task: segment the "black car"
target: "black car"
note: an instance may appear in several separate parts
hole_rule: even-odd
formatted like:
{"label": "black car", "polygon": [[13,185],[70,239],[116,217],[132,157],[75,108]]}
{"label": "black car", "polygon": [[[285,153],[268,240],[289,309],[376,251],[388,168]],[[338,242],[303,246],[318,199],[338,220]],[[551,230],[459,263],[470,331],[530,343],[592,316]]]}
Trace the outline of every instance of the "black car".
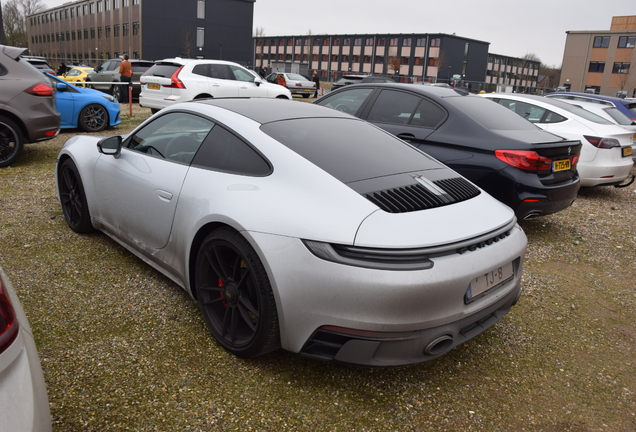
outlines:
{"label": "black car", "polygon": [[576,169],[581,149],[580,141],[568,141],[544,131],[510,111],[487,100],[455,89],[432,86],[415,86],[411,84],[356,84],[330,93],[314,103],[349,113],[366,120],[406,141],[447,165],[513,209],[519,219],[530,219],[562,210],[570,206],[578,193],[580,182]]}
{"label": "black car", "polygon": [[340,79],[333,83],[331,90],[332,91],[350,84],[369,83],[392,83],[396,82],[389,78],[380,76],[366,75],[343,75]]}

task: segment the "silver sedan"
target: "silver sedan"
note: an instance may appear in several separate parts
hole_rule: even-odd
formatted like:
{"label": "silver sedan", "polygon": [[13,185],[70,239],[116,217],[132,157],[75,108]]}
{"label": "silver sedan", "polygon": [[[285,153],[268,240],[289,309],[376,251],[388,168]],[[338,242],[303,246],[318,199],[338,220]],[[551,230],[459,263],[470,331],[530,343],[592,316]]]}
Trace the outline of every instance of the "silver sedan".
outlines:
{"label": "silver sedan", "polygon": [[405,365],[433,359],[484,331],[509,311],[519,298],[522,267],[527,241],[511,210],[453,171],[408,144],[357,118],[317,105],[269,99],[213,99],[173,105],[150,118],[129,135],[108,137],[76,136],[67,141],[59,153],[56,174],[59,197],[68,226],[79,233],[100,230],[177,283],[197,301],[211,333],[224,348],[240,357],[252,357],[281,348],[317,358],[371,366]]}
{"label": "silver sedan", "polygon": [[289,89],[293,95],[301,95],[305,98],[308,98],[316,92],[316,83],[302,75],[294,73],[272,73],[265,78],[267,82],[283,85]]}

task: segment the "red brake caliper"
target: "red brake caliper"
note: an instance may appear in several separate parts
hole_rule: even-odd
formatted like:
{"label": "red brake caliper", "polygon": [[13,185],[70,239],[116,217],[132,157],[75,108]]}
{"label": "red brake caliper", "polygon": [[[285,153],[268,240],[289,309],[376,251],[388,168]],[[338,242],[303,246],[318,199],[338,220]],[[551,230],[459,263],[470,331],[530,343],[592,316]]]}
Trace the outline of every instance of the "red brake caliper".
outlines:
{"label": "red brake caliper", "polygon": [[[223,282],[219,277],[218,279],[218,287],[223,287],[225,286]],[[227,302],[225,300],[221,300],[223,301],[221,302],[224,307],[227,308],[228,306]],[[224,292],[220,292],[219,295],[221,297],[225,297]]]}

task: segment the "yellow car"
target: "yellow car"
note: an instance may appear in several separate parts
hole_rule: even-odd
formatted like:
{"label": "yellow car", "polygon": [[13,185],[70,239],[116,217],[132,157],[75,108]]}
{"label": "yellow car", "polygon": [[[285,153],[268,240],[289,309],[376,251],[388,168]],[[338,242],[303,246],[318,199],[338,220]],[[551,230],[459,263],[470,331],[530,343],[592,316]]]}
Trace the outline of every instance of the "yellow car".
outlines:
{"label": "yellow car", "polygon": [[[74,67],[64,74],[58,77],[59,78],[68,82],[78,85],[85,82],[88,75],[93,72],[93,68],[89,67]],[[84,87],[86,85],[81,85]]]}

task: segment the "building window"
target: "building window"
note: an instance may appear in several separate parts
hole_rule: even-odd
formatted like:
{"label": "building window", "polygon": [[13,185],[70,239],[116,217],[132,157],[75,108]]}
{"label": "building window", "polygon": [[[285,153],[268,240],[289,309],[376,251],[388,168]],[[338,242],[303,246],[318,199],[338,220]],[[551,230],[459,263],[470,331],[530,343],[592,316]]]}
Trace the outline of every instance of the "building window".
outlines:
{"label": "building window", "polygon": [[199,47],[204,47],[204,41],[205,31],[204,27],[197,27],[196,34],[196,46]]}
{"label": "building window", "polygon": [[321,60],[325,62],[328,61],[328,55],[322,55],[321,58]]}
{"label": "building window", "polygon": [[323,46],[328,46],[330,45],[329,40],[330,39],[326,38],[324,39],[323,40]]}
{"label": "building window", "polygon": [[593,43],[593,47],[596,48],[609,48],[610,38],[609,36],[596,36],[594,39]]}
{"label": "building window", "polygon": [[362,44],[362,39],[360,38],[355,38],[354,41],[354,45],[357,46],[361,46]]}
{"label": "building window", "polygon": [[279,47],[280,46],[284,46],[285,45],[285,41],[284,39],[280,39],[278,42]]}
{"label": "building window", "polygon": [[337,62],[338,60],[338,55],[332,55],[331,57],[331,61],[333,62]]}
{"label": "building window", "polygon": [[[284,60],[284,54],[278,54],[278,60]],[[317,56],[314,57],[316,57],[315,60],[317,60]]]}
{"label": "building window", "polygon": [[139,59],[139,53],[137,52],[133,52],[133,57],[131,58],[135,59]]}
{"label": "building window", "polygon": [[115,37],[119,37],[119,31],[120,25],[117,24],[113,26],[113,36]]}
{"label": "building window", "polygon": [[403,46],[411,46],[412,40],[411,38],[407,38],[403,39]]}
{"label": "building window", "polygon": [[120,0],[113,0],[114,9],[119,9],[120,5]]}
{"label": "building window", "polygon": [[400,59],[400,64],[403,65],[408,65],[409,63],[409,57],[402,56]]}
{"label": "building window", "polygon": [[354,63],[359,63],[360,61],[360,56],[356,55],[354,55],[353,57],[352,55],[352,59]]}
{"label": "building window", "polygon": [[197,18],[200,19],[205,19],[205,0],[198,0],[197,3]]}
{"label": "building window", "polygon": [[376,43],[378,47],[379,46],[384,46],[385,44],[385,38],[378,38]]}
{"label": "building window", "polygon": [[122,26],[122,36],[128,36],[129,34],[129,25],[128,23],[124,23]]}
{"label": "building window", "polygon": [[71,8],[70,11],[70,18],[74,18],[74,8]]}
{"label": "building window", "polygon": [[636,43],[636,36],[621,36],[620,38],[619,36],[618,48],[634,48],[634,47]]}
{"label": "building window", "polygon": [[111,10],[111,0],[105,0],[105,10],[107,11]]}
{"label": "building window", "polygon": [[130,3],[130,0],[122,0],[122,7],[129,7]]}
{"label": "building window", "polygon": [[139,5],[139,0],[133,0],[133,5]]}
{"label": "building window", "polygon": [[371,63],[371,56],[364,56],[363,59],[364,63]]}
{"label": "building window", "polygon": [[343,45],[346,46],[350,46],[351,44],[351,40],[350,38],[347,38],[343,39]]}
{"label": "building window", "polygon": [[414,65],[423,65],[423,58],[421,57],[415,57],[414,60]]}
{"label": "building window", "polygon": [[98,1],[97,4],[97,12],[99,13],[103,12],[103,3],[102,1]]}
{"label": "building window", "polygon": [[66,40],[69,41],[71,40],[70,36],[70,32],[66,32]]}
{"label": "building window", "polygon": [[343,63],[347,62],[348,64],[349,60],[349,56],[347,55],[343,55],[341,61]]}
{"label": "building window", "polygon": [[82,15],[84,16],[88,14],[88,5],[86,4],[82,6]]}
{"label": "building window", "polygon": [[365,42],[365,46],[373,46],[373,38],[366,38]]}
{"label": "building window", "polygon": [[89,6],[90,14],[95,14],[95,3],[90,3]]}
{"label": "building window", "polygon": [[90,31],[90,37],[91,39],[95,39],[95,28],[91,28]]}
{"label": "building window", "polygon": [[340,39],[334,39],[332,43],[333,46],[339,46],[340,44]]}
{"label": "building window", "polygon": [[88,29],[84,29],[84,40],[88,40]]}
{"label": "building window", "polygon": [[133,35],[135,36],[139,34],[139,22],[134,22],[133,25]]}
{"label": "building window", "polygon": [[600,72],[600,73],[604,72],[605,62],[590,62],[588,72]]}
{"label": "building window", "polygon": [[465,43],[464,52],[464,56],[467,56],[469,52],[469,43],[467,42]]}
{"label": "building window", "polygon": [[110,26],[106,26],[105,29],[105,37],[108,38],[110,37],[111,32],[111,28]]}
{"label": "building window", "polygon": [[77,33],[77,38],[78,40],[82,40],[82,34],[80,30],[78,30]]}
{"label": "building window", "polygon": [[76,40],[76,35],[75,31],[71,31],[71,38],[72,40]]}
{"label": "building window", "polygon": [[97,30],[97,38],[100,39],[101,39],[103,35],[102,32],[102,27],[98,27]]}
{"label": "building window", "polygon": [[431,66],[438,66],[439,64],[439,59],[437,58],[429,58],[428,61],[428,65]]}
{"label": "building window", "polygon": [[434,38],[430,40],[430,46],[433,47],[437,47],[441,46],[441,39],[439,38]]}
{"label": "building window", "polygon": [[613,68],[612,73],[621,74],[629,74],[630,64],[631,63],[619,62],[615,62]]}

